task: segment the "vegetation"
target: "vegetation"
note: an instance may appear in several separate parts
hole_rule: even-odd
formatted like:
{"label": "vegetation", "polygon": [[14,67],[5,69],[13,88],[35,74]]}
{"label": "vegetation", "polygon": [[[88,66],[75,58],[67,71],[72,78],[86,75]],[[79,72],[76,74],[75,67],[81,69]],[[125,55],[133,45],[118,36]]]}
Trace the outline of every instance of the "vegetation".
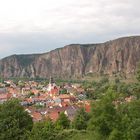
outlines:
{"label": "vegetation", "polygon": [[49,118],[47,121],[43,122],[39,122],[35,123],[31,132],[29,135],[29,140],[53,140],[55,138],[57,131],[56,131],[53,123]]}
{"label": "vegetation", "polygon": [[83,108],[81,109],[77,112],[77,114],[74,119],[73,124],[73,128],[79,130],[86,130],[87,126],[87,123],[90,117],[89,118],[89,114],[87,114]]}
{"label": "vegetation", "polygon": [[27,135],[32,128],[33,124],[32,119],[28,114],[28,113],[24,111],[24,108],[20,105],[18,100],[14,99],[10,100],[1,105],[0,106],[0,140],[17,140],[22,139],[20,140],[27,139]]}
{"label": "vegetation", "polygon": [[65,115],[63,111],[62,113],[60,113],[59,117],[55,124],[56,129],[60,130],[67,129],[70,127],[70,121],[66,115]]}
{"label": "vegetation", "polygon": [[[42,122],[38,122],[33,124],[31,117],[24,110],[17,100],[13,99],[6,102],[0,106],[0,140],[44,140],[104,140],[140,140],[140,82],[139,78],[137,83],[126,84],[117,79],[110,82],[106,77],[97,82],[93,81],[94,82],[83,82],[82,85],[85,89],[87,94],[88,99],[92,100],[92,109],[90,113],[86,113],[84,109],[79,110],[76,115],[73,121],[70,121],[64,113],[60,113],[60,115],[56,122],[53,122],[49,119],[45,120]],[[140,77],[140,73],[139,71],[136,77]],[[126,99],[130,98],[130,100]]]}
{"label": "vegetation", "polygon": [[67,94],[67,90],[65,89],[61,89],[59,92],[59,94]]}

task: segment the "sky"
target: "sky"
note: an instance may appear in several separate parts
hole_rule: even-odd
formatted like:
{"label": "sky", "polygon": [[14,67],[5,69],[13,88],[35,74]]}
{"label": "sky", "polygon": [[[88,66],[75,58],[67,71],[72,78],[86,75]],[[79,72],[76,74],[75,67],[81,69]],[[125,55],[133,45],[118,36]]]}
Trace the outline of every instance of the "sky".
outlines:
{"label": "sky", "polygon": [[14,54],[21,54],[42,53],[47,52],[56,48],[59,48],[69,44],[74,44],[79,43],[83,44],[90,43],[98,43],[103,42],[117,38],[127,36],[140,35],[140,10],[139,6],[140,4],[140,0],[0,0],[0,58],[2,58]]}

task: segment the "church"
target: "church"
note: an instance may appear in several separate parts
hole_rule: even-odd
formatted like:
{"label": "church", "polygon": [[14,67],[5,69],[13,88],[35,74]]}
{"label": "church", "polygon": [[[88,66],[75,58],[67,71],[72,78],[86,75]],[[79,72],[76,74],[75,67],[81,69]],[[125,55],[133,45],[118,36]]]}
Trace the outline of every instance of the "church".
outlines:
{"label": "church", "polygon": [[55,96],[59,95],[59,88],[54,81],[54,80],[51,76],[50,78],[49,83],[47,87],[48,94],[52,97],[53,96]]}

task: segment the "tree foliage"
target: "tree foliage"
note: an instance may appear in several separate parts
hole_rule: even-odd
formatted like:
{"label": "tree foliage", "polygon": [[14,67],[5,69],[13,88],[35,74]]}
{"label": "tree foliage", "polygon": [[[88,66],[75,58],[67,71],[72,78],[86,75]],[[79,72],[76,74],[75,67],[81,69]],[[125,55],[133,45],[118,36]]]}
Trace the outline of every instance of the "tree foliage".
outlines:
{"label": "tree foliage", "polygon": [[13,99],[6,102],[0,106],[0,139],[5,140],[15,140],[26,139],[27,133],[29,131],[32,129],[32,125],[33,125],[32,119],[28,114],[28,113],[24,111],[24,108],[20,105],[18,100],[14,99]]}
{"label": "tree foliage", "polygon": [[55,125],[56,125],[56,129],[59,129],[57,130],[62,129],[66,129],[70,127],[70,121],[66,115],[65,115],[63,111],[62,113],[60,113],[59,117],[56,122]]}
{"label": "tree foliage", "polygon": [[87,127],[87,123],[89,119],[89,115],[85,112],[84,108],[83,108],[79,110],[76,115],[73,121],[73,127],[78,130],[85,130]]}
{"label": "tree foliage", "polygon": [[53,122],[49,119],[49,120],[44,121],[46,122],[39,122],[35,123],[30,135],[29,136],[29,140],[47,140],[45,139],[50,140],[54,140],[56,134],[55,129]]}

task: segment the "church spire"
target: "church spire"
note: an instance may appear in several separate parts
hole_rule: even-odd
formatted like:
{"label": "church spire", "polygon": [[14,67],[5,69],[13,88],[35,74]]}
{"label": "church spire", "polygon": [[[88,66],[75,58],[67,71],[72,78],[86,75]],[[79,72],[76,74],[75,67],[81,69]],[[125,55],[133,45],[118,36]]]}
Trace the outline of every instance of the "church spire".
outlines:
{"label": "church spire", "polygon": [[52,77],[51,75],[50,78],[49,84],[53,84],[54,82],[53,78]]}

